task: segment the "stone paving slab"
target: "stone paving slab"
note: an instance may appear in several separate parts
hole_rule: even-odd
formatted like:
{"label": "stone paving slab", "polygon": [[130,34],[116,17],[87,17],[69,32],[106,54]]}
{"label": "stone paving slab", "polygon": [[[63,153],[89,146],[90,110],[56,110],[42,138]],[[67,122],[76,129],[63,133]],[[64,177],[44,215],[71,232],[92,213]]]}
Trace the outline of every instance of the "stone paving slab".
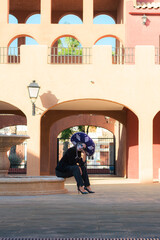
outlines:
{"label": "stone paving slab", "polygon": [[[19,196],[6,197],[0,196],[0,238],[8,237],[13,238],[17,237],[26,238],[106,238],[156,238],[160,237],[160,183],[148,184],[138,184],[134,183],[118,184],[116,182],[99,184],[94,183],[92,187],[97,192],[94,194],[82,195],[77,193],[75,183],[72,179],[66,182],[66,187],[69,192],[65,194],[34,196]],[[91,179],[92,184],[95,180]]]}

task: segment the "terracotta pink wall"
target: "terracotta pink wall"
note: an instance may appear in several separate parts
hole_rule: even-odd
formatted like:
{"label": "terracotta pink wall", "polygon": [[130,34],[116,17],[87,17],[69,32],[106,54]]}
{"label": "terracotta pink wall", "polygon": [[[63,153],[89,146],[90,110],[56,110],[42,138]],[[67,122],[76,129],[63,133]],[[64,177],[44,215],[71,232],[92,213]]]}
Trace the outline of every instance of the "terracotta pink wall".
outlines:
{"label": "terracotta pink wall", "polygon": [[[126,3],[126,9],[127,13],[126,20],[126,27],[125,46],[128,47],[134,47],[137,45],[153,45],[157,47],[159,47],[159,42],[160,30],[159,25],[160,13],[160,9],[137,9],[133,7],[133,3],[134,2],[130,1]],[[147,21],[146,25],[142,25],[142,16],[145,14],[147,17]],[[144,0],[141,2],[145,2]]]}
{"label": "terracotta pink wall", "polygon": [[139,178],[139,165],[138,148],[138,119],[136,115],[132,112],[129,110],[127,110],[127,123],[126,127],[127,131],[127,164],[127,177],[131,179],[135,179]]}
{"label": "terracotta pink wall", "polygon": [[153,121],[153,178],[157,179],[159,174],[158,175],[158,171],[160,167],[160,112],[158,112]]}

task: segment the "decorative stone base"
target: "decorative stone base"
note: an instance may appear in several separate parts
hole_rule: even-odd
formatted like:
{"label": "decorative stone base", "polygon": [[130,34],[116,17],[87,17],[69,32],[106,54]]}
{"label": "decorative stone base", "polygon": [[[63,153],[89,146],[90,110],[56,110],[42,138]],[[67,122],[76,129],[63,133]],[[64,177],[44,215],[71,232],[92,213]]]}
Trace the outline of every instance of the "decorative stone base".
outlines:
{"label": "decorative stone base", "polygon": [[64,188],[64,179],[53,176],[52,177],[48,176],[38,177],[26,177],[22,176],[11,177],[7,176],[7,177],[0,178],[0,196],[11,196],[30,195],[47,195],[67,193],[67,189]]}

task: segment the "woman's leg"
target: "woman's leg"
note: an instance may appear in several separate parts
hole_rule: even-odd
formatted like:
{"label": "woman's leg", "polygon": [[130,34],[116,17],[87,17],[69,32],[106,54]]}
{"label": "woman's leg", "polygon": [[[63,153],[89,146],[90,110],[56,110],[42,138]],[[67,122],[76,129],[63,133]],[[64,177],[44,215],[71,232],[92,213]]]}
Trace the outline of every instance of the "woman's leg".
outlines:
{"label": "woman's leg", "polygon": [[84,189],[88,191],[90,193],[96,193],[92,191],[91,188],[88,176],[87,170],[85,166],[81,167],[83,175],[82,173],[82,177],[84,181],[85,186]]}
{"label": "woman's leg", "polygon": [[68,178],[73,176],[73,174],[69,171],[61,172],[56,170],[56,175],[57,177]]}
{"label": "woman's leg", "polygon": [[81,167],[82,171],[82,178],[84,182],[85,187],[91,186],[90,185],[90,184],[88,176],[87,170],[85,166],[83,166]]}
{"label": "woman's leg", "polygon": [[73,166],[68,166],[67,168],[70,172],[70,173],[74,175],[72,176],[74,176],[77,183],[77,187],[84,186],[84,182],[80,173],[80,171],[79,166],[75,165]]}

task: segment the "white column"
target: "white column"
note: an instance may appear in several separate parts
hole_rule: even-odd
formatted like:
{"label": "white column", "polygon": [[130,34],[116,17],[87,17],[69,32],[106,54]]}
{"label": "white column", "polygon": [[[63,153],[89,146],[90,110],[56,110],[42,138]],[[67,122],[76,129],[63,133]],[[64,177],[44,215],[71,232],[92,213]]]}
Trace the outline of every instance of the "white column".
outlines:
{"label": "white column", "polygon": [[142,116],[139,120],[139,176],[140,182],[144,182],[145,183],[149,182],[153,182],[153,126],[151,117],[150,117],[143,115],[143,119]]}
{"label": "white column", "polygon": [[41,24],[50,24],[51,22],[51,0],[41,0]]}
{"label": "white column", "polygon": [[0,0],[0,24],[4,23],[7,24],[8,23],[9,13],[9,0]]}
{"label": "white column", "polygon": [[83,23],[86,24],[93,24],[93,0],[83,0]]}

